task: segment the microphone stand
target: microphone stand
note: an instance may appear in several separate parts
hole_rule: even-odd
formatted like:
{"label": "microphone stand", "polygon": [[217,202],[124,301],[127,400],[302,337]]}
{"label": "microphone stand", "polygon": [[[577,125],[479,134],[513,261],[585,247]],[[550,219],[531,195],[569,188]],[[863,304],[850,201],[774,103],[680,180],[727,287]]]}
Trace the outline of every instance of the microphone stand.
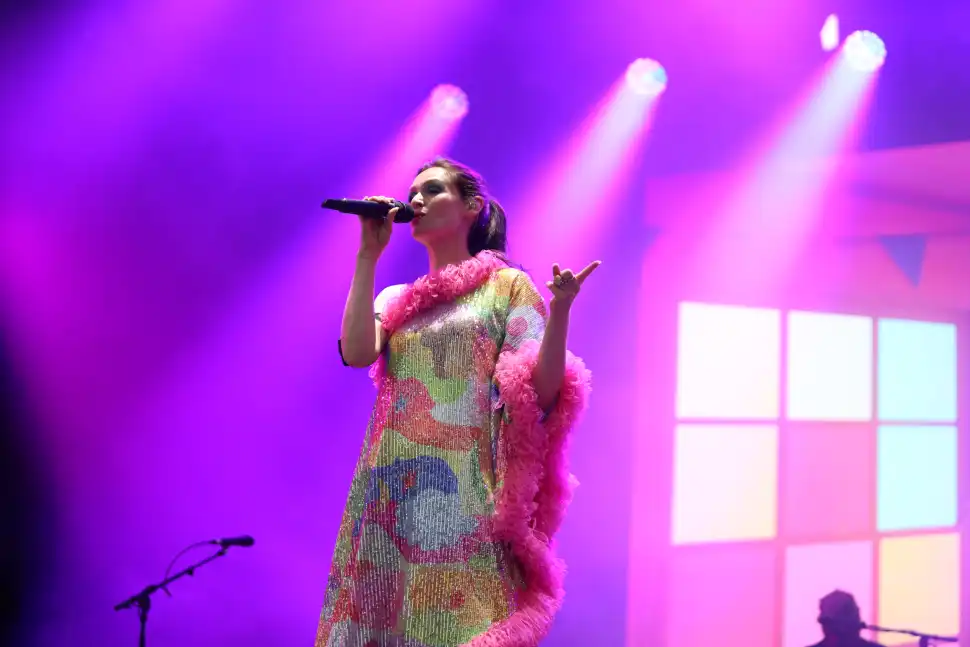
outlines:
{"label": "microphone stand", "polygon": [[929,645],[936,643],[954,643],[958,642],[958,637],[947,637],[921,633],[911,630],[901,629],[885,628],[866,624],[865,628],[876,632],[902,634],[918,638],[919,647],[929,647]]}
{"label": "microphone stand", "polygon": [[146,628],[149,611],[151,607],[151,595],[160,590],[164,590],[171,583],[187,575],[192,577],[196,569],[226,554],[229,546],[224,546],[219,551],[204,559],[167,578],[160,583],[147,586],[141,591],[115,606],[114,610],[119,611],[135,607],[138,611],[140,626],[139,647],[146,647]]}

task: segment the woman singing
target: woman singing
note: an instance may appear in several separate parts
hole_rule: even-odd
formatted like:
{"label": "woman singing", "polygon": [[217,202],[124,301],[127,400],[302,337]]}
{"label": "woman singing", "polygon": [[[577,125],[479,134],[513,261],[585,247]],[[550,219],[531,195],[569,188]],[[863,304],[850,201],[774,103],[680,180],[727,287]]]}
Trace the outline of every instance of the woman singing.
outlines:
{"label": "woman singing", "polygon": [[590,377],[584,364],[566,350],[569,309],[597,261],[576,274],[553,265],[549,311],[529,276],[506,262],[506,216],[477,173],[451,160],[436,160],[419,171],[408,196],[415,213],[411,235],[427,248],[431,272],[410,285],[387,288],[374,299],[375,264],[390,238],[394,211],[382,222],[363,218],[360,250],[342,321],[340,348],[345,365],[372,368],[378,395],[342,519],[316,639],[316,647],[532,647],[547,633],[562,600],[563,563],[553,555],[552,540],[561,523],[573,489],[566,456],[568,435],[586,404]]}

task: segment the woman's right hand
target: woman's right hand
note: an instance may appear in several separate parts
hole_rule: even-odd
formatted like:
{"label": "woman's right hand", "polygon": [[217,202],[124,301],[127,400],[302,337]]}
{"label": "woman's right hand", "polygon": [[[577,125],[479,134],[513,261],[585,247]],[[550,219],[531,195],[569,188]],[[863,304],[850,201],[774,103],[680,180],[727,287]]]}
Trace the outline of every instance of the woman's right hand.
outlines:
{"label": "woman's right hand", "polygon": [[[391,234],[394,221],[394,217],[398,210],[397,208],[392,208],[385,219],[380,220],[358,216],[361,223],[361,229],[360,254],[374,260],[378,258],[388,244]],[[391,204],[395,202],[392,198],[381,196],[368,196],[363,200],[380,203]]]}

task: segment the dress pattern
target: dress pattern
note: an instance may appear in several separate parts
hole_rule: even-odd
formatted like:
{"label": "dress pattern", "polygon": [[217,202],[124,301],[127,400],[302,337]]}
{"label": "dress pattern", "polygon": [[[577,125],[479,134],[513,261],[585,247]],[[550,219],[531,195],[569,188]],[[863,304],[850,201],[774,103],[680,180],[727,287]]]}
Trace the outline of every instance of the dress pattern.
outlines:
{"label": "dress pattern", "polygon": [[[351,485],[336,544],[315,647],[456,647],[460,645],[535,645],[548,628],[561,596],[561,565],[551,552],[551,537],[560,521],[569,496],[565,458],[565,434],[584,405],[589,373],[572,355],[556,410],[548,418],[536,408],[530,379],[545,323],[545,304],[528,275],[506,265],[497,255],[485,254],[422,279],[388,299],[379,297],[375,308],[390,336],[374,373],[378,396]],[[560,422],[547,428],[552,417]]]}

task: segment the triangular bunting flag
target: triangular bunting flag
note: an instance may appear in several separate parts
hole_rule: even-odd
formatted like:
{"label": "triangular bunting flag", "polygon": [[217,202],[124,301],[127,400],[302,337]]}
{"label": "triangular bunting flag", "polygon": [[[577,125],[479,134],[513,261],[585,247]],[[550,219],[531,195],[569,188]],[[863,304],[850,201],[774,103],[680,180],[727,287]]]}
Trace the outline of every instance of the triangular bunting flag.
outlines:
{"label": "triangular bunting flag", "polygon": [[927,243],[927,236],[920,234],[912,235],[894,235],[880,236],[879,241],[890,258],[914,287],[918,287],[921,279]]}

